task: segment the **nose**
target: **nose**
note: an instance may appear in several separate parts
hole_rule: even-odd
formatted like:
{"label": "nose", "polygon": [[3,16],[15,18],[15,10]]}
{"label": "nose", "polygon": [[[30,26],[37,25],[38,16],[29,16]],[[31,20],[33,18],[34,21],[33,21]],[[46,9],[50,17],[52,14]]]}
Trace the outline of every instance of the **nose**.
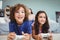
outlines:
{"label": "nose", "polygon": [[42,18],[43,21],[45,18]]}
{"label": "nose", "polygon": [[22,15],[22,13],[19,13],[19,15]]}

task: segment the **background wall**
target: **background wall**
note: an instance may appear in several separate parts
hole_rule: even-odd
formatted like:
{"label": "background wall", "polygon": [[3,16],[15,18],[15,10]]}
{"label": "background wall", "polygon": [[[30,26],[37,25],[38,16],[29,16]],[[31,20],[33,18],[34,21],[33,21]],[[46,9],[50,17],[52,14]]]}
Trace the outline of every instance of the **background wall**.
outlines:
{"label": "background wall", "polygon": [[2,9],[2,0],[0,0],[0,9]]}
{"label": "background wall", "polygon": [[3,10],[6,6],[6,5],[10,5],[11,6],[15,4],[20,3],[25,4],[27,7],[32,8],[32,9],[34,13],[35,15],[38,10],[42,10],[46,11],[46,12],[49,17],[50,19],[51,17],[51,19],[56,21],[56,17],[55,13],[56,11],[60,11],[60,0],[2,0],[3,2],[3,7],[2,5]]}

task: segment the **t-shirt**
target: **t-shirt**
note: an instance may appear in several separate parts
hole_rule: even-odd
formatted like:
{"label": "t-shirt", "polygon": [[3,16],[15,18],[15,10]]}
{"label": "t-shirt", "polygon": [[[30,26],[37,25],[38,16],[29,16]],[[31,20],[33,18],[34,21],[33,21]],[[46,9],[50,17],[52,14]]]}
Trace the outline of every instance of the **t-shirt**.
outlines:
{"label": "t-shirt", "polygon": [[22,32],[30,34],[32,33],[32,26],[30,22],[32,21],[27,21],[29,20],[25,21],[22,23],[23,24],[18,26],[16,22],[10,22],[9,25],[9,30],[10,32],[14,32],[18,35],[22,35]]}

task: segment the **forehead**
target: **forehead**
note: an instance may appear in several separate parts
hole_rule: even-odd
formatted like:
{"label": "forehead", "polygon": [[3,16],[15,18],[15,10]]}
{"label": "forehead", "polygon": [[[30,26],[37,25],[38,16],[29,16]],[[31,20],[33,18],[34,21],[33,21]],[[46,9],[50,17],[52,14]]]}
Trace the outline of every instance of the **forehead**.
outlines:
{"label": "forehead", "polygon": [[26,10],[22,7],[19,7],[19,8],[14,11],[16,12],[17,11],[22,12],[20,11],[24,11]]}
{"label": "forehead", "polygon": [[25,8],[21,7],[17,10],[25,10],[23,9]]}
{"label": "forehead", "polygon": [[39,13],[38,17],[39,16],[46,16],[46,14],[44,13]]}

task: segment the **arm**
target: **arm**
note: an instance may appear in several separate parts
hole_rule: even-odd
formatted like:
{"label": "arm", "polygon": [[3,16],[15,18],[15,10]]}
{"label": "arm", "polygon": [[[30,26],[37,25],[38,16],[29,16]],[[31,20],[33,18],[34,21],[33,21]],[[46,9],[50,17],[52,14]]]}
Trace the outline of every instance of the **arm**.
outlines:
{"label": "arm", "polygon": [[33,26],[32,28],[32,36],[35,40],[36,39],[38,35],[35,35],[35,31]]}
{"label": "arm", "polygon": [[14,33],[16,32],[10,32],[8,35],[7,40],[13,40],[14,39],[16,34]]}
{"label": "arm", "polygon": [[49,31],[50,37],[49,35],[48,40],[52,40],[53,39],[52,34],[52,32],[50,28]]}
{"label": "arm", "polygon": [[13,26],[10,22],[9,25],[9,33],[7,39],[8,40],[13,40],[14,39],[16,34],[15,33],[13,27]]}
{"label": "arm", "polygon": [[9,32],[14,32],[14,27],[12,22],[10,22],[9,25]]}
{"label": "arm", "polygon": [[41,35],[40,34],[36,35],[35,34],[35,30],[33,25],[32,30],[32,35],[33,39],[38,40],[42,40]]}

